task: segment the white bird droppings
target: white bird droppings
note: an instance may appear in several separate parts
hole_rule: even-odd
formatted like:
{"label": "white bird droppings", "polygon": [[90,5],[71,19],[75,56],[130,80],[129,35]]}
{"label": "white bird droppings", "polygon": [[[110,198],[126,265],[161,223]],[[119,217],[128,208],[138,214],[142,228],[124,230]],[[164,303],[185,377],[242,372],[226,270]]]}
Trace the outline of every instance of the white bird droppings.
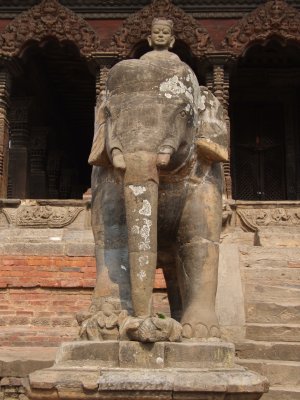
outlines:
{"label": "white bird droppings", "polygon": [[137,275],[141,281],[145,280],[143,279],[146,278],[146,272],[143,270],[141,270]]}
{"label": "white bird droppings", "polygon": [[141,256],[138,258],[140,267],[143,267],[149,264],[149,259],[147,255],[143,256]]}
{"label": "white bird droppings", "polygon": [[131,189],[135,196],[137,196],[143,194],[146,190],[147,189],[143,186],[129,185],[130,190]]}
{"label": "white bird droppings", "polygon": [[151,205],[149,201],[147,200],[143,200],[143,204],[141,209],[139,210],[139,214],[146,216],[151,216]]}

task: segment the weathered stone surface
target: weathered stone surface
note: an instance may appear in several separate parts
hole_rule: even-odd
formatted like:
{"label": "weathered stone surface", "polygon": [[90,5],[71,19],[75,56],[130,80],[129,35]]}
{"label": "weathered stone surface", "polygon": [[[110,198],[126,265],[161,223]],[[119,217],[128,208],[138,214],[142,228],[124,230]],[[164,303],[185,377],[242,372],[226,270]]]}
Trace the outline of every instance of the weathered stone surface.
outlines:
{"label": "weathered stone surface", "polygon": [[61,243],[27,243],[29,242],[24,243],[20,242],[21,243],[9,243],[0,245],[0,254],[23,255],[32,255],[55,256],[64,254],[64,245]]}
{"label": "weathered stone surface", "polygon": [[236,344],[236,354],[239,358],[244,359],[256,359],[279,360],[296,361],[300,361],[300,342],[273,342],[255,341],[247,340]]}
{"label": "weathered stone surface", "polygon": [[248,360],[242,359],[244,360],[237,360],[239,364],[267,377],[271,385],[288,385],[295,386],[300,385],[300,362],[292,361],[273,360],[247,359]]}
{"label": "weathered stone surface", "polygon": [[251,267],[249,268],[245,268],[243,272],[245,280],[250,284],[252,283],[256,283],[260,281],[262,285],[269,285],[280,286],[290,288],[300,288],[300,268],[277,268],[273,267],[261,268],[255,268]]}
{"label": "weathered stone surface", "polygon": [[265,267],[276,268],[285,268],[290,266],[290,263],[298,263],[300,258],[300,248],[276,248],[275,246],[271,247],[249,246],[240,246],[240,255],[241,267],[248,267],[253,268],[260,267],[267,268]]}
{"label": "weathered stone surface", "polygon": [[105,367],[138,368],[136,367],[153,369],[160,368],[180,368],[184,369],[197,368],[230,368],[234,366],[234,344],[214,340],[199,342],[189,342],[189,341],[178,343],[171,342],[151,343],[143,343],[131,341],[82,341],[66,343],[62,344],[56,356],[55,369],[67,362],[70,367],[74,362],[74,368],[77,368],[81,361],[83,363],[89,362],[89,365],[97,365],[100,367]]}
{"label": "weathered stone surface", "polygon": [[147,368],[152,369],[159,368],[163,368],[165,363],[165,358],[164,354],[165,350],[165,343],[150,343],[128,342],[123,342],[121,341],[119,345],[119,366],[122,368]]}
{"label": "weathered stone surface", "polygon": [[221,335],[222,339],[229,342],[231,341],[236,342],[234,341],[239,341],[244,339],[246,334],[246,329],[245,325],[243,326],[236,326],[233,325],[229,326],[220,326],[221,331]]}
{"label": "weathered stone surface", "polygon": [[278,324],[247,324],[246,331],[246,337],[249,339],[267,341],[276,341],[291,342],[298,341],[300,336],[300,324],[284,324],[286,325]]}
{"label": "weathered stone surface", "polygon": [[95,254],[95,249],[93,243],[78,243],[73,242],[75,243],[68,243],[66,246],[65,254],[69,256],[94,256]]}
{"label": "weathered stone surface", "polygon": [[264,394],[262,398],[260,399],[265,400],[300,400],[300,390],[299,386],[275,386],[271,388],[270,389],[269,393]]}
{"label": "weathered stone surface", "polygon": [[261,246],[266,247],[274,247],[285,248],[283,247],[292,248],[299,248],[300,246],[300,234],[295,234],[291,236],[290,232],[288,233],[280,232],[276,232],[272,233],[267,231],[263,231],[258,233],[258,239]]}
{"label": "weathered stone surface", "polygon": [[243,393],[260,392],[263,386],[266,385],[267,380],[262,381],[260,375],[255,375],[250,371],[242,371],[237,368],[229,370],[218,370],[220,371],[209,370],[200,372],[196,370],[189,372],[188,371],[180,372],[174,382],[174,392],[201,392],[205,386],[205,391],[238,393],[242,391]]}
{"label": "weathered stone surface", "polygon": [[78,371],[74,370],[68,370],[64,371],[60,369],[56,370],[55,369],[51,370],[48,369],[34,372],[29,375],[29,379],[30,385],[32,389],[38,389],[49,390],[57,388],[68,388],[71,392],[70,387],[73,393],[77,391],[80,392],[87,384],[89,387],[93,386],[93,390],[97,390],[97,382],[99,378],[99,370],[94,371],[89,369],[85,370],[81,367]]}
{"label": "weathered stone surface", "polygon": [[282,303],[264,302],[246,302],[245,306],[247,319],[248,323],[263,323],[300,324],[300,304],[294,304],[288,300],[290,299],[286,297],[282,299]]}
{"label": "weathered stone surface", "polygon": [[222,243],[231,245],[234,244],[240,246],[252,248],[255,242],[255,236],[253,232],[246,232],[241,229],[242,228],[235,227],[235,229],[230,232],[226,231],[221,234],[221,239]]}
{"label": "weathered stone surface", "polygon": [[118,366],[119,348],[119,343],[115,341],[96,342],[84,341],[75,342],[63,343],[60,347],[58,352],[56,356],[55,363],[57,364],[67,361],[94,360],[97,360],[99,364],[107,366]]}
{"label": "weathered stone surface", "polygon": [[29,348],[27,347],[19,348],[7,347],[2,347],[0,351],[0,377],[24,377],[34,371],[42,368],[46,368],[52,366],[55,360],[56,348],[43,347],[33,347]]}
{"label": "weathered stone surface", "polygon": [[217,342],[207,342],[199,346],[199,343],[188,342],[186,343],[165,343],[165,366],[172,368],[214,368],[219,367],[228,368],[233,367],[234,361],[234,347],[231,343]]}
{"label": "weathered stone surface", "polygon": [[[160,398],[168,400],[174,398],[190,399],[192,397],[199,399],[231,399],[244,400],[243,394],[247,393],[247,399],[256,400],[267,390],[268,384],[266,379],[239,366],[233,364],[234,348],[231,344],[211,340],[206,342],[162,343],[149,343],[112,341],[65,343],[59,351],[55,365],[51,368],[31,373],[27,387],[30,399],[58,399],[79,400],[88,398],[93,399],[124,399],[135,398],[148,400]],[[114,367],[108,366],[110,362],[116,363]]]}
{"label": "weathered stone surface", "polygon": [[177,342],[181,341],[182,333],[182,327],[179,322],[170,317],[163,316],[163,318],[157,316],[138,318],[129,316],[124,319],[120,325],[120,340],[131,340],[138,341],[146,343],[163,342]]}
{"label": "weathered stone surface", "polygon": [[57,389],[62,399],[82,399],[87,389],[90,399],[122,398],[124,399],[136,397],[144,399],[156,399],[162,392],[163,398],[175,397],[180,395],[184,399],[189,399],[191,395],[199,399],[216,399],[222,392],[223,399],[225,394],[229,398],[243,399],[247,392],[247,399],[252,400],[259,399],[262,393],[267,390],[267,381],[260,376],[240,368],[217,370],[193,369],[189,370],[163,369],[109,369],[103,368],[98,371],[67,371],[45,370],[30,374],[30,399],[41,399],[44,392],[44,398],[51,399],[57,399]]}
{"label": "weathered stone surface", "polygon": [[268,284],[264,285],[263,282],[259,282],[255,283],[249,283],[245,282],[245,296],[246,302],[262,302],[279,303],[279,304],[283,301],[287,302],[291,304],[299,304],[300,292],[300,288],[296,285],[284,285],[280,286]]}
{"label": "weathered stone surface", "polygon": [[[216,298],[216,310],[222,329],[226,328],[235,327],[232,331],[234,336],[231,336],[231,340],[241,339],[243,335],[243,328],[245,324],[245,319],[244,296],[241,277],[239,254],[238,246],[233,244],[227,244],[223,242],[220,246],[220,256],[218,274],[218,288]],[[234,291],[232,291],[232,287],[235,287]],[[227,293],[231,293],[230,297]]]}

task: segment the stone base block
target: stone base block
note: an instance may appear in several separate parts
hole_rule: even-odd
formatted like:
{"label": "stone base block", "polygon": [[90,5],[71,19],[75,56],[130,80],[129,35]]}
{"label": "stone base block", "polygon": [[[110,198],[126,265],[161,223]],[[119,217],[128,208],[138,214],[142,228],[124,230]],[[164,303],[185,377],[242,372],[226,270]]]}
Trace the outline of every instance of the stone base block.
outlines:
{"label": "stone base block", "polygon": [[258,400],[268,389],[268,381],[259,374],[249,371],[242,367],[234,365],[234,346],[228,343],[220,342],[197,342],[143,344],[138,342],[128,342],[107,341],[103,342],[76,342],[63,344],[58,352],[55,365],[50,368],[35,372],[29,375],[28,385],[28,396],[34,400],[66,399],[71,400],[91,399],[112,400],[124,400],[133,398],[137,400],[179,399],[186,400]]}

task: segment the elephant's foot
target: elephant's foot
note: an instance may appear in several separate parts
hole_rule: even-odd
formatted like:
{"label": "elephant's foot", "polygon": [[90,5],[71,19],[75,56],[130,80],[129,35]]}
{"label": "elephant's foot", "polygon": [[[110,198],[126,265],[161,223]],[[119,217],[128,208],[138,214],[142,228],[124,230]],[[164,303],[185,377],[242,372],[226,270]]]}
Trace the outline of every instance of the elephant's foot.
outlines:
{"label": "elephant's foot", "polygon": [[182,334],[183,338],[188,339],[195,339],[197,340],[211,338],[213,337],[220,338],[221,335],[217,318],[214,310],[200,310],[199,305],[195,308],[191,307],[186,310],[183,315],[181,320],[181,324],[183,328]]}
{"label": "elephant's foot", "polygon": [[181,341],[182,331],[182,327],[178,322],[171,318],[166,317],[162,318],[156,316],[143,318],[129,316],[125,319],[120,327],[120,340],[133,340],[141,342],[158,342],[167,341],[174,342]]}

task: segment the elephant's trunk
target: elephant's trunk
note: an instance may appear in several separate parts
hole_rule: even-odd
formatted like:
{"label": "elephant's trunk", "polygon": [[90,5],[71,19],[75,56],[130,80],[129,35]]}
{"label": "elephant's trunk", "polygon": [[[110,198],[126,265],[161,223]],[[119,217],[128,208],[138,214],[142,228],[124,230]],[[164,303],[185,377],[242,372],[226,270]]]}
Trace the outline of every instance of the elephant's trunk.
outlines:
{"label": "elephant's trunk", "polygon": [[151,315],[151,300],[154,283],[155,274],[157,259],[157,216],[158,194],[158,177],[156,165],[157,155],[153,153],[141,152],[137,152],[133,154],[125,155],[126,167],[124,192],[125,196],[125,203],[128,232],[128,243],[131,285],[132,303],[135,316],[142,317],[146,317]]}

